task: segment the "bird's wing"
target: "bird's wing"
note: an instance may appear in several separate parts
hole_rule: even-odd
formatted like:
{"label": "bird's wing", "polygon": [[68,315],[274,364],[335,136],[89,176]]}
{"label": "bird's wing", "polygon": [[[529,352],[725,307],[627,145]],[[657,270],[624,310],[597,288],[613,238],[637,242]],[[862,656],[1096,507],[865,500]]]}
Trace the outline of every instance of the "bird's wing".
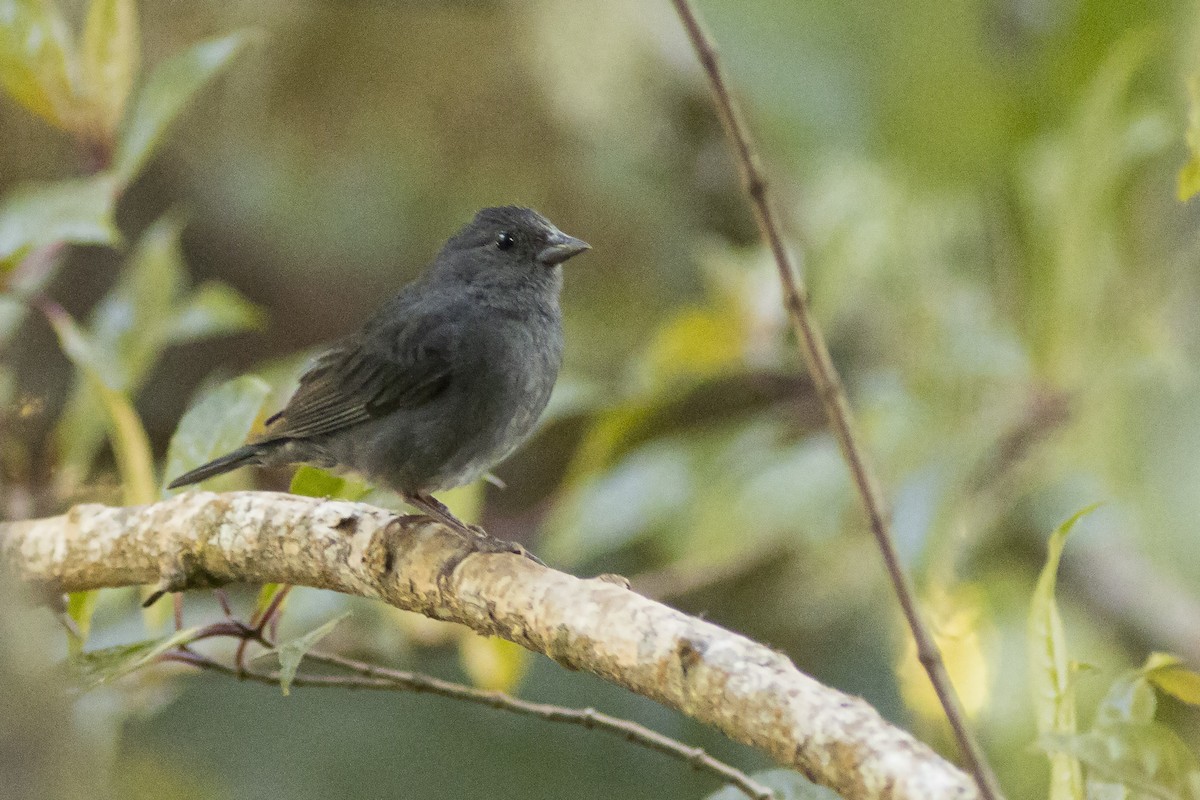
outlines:
{"label": "bird's wing", "polygon": [[446,327],[409,319],[384,336],[377,330],[347,339],[324,354],[302,375],[299,386],[285,408],[268,419],[263,439],[302,438],[332,433],[406,407],[415,407],[429,401],[445,389],[451,377],[449,351],[451,344]]}

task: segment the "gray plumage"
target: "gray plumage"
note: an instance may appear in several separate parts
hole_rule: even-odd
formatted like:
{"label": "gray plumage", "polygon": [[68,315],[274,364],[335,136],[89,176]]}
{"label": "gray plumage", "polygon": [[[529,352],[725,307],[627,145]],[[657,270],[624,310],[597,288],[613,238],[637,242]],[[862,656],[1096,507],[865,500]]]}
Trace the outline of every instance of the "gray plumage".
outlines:
{"label": "gray plumage", "polygon": [[560,365],[563,344],[559,298],[562,282],[561,262],[589,248],[586,243],[563,234],[541,215],[527,208],[486,208],[447,242],[425,274],[394,297],[358,332],[337,343],[315,360],[284,409],[268,419],[264,433],[251,443],[175,479],[169,488],[178,488],[248,464],[271,466],[299,463],[355,470],[376,484],[395,490],[419,508],[438,515],[446,510],[429,494],[473,481],[512,452],[530,435],[550,396]]}

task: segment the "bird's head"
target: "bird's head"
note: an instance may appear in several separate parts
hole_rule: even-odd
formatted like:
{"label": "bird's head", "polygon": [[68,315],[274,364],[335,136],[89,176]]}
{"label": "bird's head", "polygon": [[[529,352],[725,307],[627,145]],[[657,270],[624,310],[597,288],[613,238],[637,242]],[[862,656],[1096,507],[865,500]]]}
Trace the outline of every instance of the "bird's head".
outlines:
{"label": "bird's head", "polygon": [[543,216],[532,209],[513,206],[483,208],[473,220],[448,240],[433,269],[437,273],[475,284],[495,284],[503,286],[558,284],[561,263],[591,248],[586,242],[563,233]]}

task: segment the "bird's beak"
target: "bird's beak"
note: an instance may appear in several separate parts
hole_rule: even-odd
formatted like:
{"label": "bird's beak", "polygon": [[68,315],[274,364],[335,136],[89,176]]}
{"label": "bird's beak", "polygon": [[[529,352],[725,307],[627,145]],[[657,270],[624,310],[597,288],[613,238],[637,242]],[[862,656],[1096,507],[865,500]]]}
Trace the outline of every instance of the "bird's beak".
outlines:
{"label": "bird's beak", "polygon": [[547,245],[537,255],[537,261],[546,266],[554,266],[562,263],[574,256],[590,249],[590,245],[581,240],[556,231],[547,241]]}

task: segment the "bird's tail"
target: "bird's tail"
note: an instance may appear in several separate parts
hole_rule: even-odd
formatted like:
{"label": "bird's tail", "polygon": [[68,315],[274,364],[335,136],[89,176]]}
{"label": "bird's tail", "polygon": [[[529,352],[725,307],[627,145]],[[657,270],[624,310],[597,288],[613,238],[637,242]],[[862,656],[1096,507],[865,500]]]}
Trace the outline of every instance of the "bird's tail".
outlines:
{"label": "bird's tail", "polygon": [[205,480],[243,466],[261,463],[262,446],[253,444],[244,446],[181,475],[175,479],[168,485],[167,489],[175,489]]}

